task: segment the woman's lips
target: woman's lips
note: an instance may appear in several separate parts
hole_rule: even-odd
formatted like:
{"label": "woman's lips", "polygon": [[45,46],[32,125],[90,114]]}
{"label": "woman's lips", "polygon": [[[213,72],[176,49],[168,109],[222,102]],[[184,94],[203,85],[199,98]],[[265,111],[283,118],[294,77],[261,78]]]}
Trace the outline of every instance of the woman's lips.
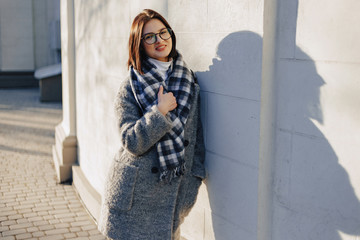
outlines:
{"label": "woman's lips", "polygon": [[166,46],[167,45],[160,45],[155,48],[157,51],[161,51],[165,50]]}

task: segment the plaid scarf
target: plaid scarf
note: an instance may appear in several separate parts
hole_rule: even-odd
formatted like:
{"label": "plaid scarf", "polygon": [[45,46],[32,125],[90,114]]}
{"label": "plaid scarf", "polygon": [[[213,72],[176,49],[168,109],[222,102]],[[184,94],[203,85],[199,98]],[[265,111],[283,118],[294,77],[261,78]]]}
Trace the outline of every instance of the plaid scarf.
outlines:
{"label": "plaid scarf", "polygon": [[173,60],[172,67],[169,68],[167,79],[162,79],[155,66],[147,60],[144,60],[142,64],[143,75],[131,67],[130,74],[132,90],[143,112],[149,111],[153,105],[157,104],[157,95],[161,84],[165,92],[172,92],[177,100],[177,108],[169,112],[167,116],[172,122],[172,129],[163,136],[156,145],[159,158],[160,174],[160,180],[166,180],[170,182],[171,179],[184,174],[185,168],[185,164],[184,157],[185,153],[184,142],[184,129],[190,109],[190,104],[192,97],[191,92],[194,85],[194,78],[192,73],[183,60],[179,52],[177,58]]}

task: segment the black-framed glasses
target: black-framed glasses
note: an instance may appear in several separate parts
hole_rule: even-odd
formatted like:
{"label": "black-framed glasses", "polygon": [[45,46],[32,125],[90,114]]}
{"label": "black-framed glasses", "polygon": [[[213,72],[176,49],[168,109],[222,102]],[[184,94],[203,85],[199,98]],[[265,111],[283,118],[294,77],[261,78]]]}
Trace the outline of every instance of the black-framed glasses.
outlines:
{"label": "black-framed glasses", "polygon": [[145,43],[150,45],[155,43],[157,40],[157,34],[161,39],[166,40],[168,40],[172,35],[172,30],[169,28],[163,28],[157,33],[148,33],[144,35],[143,36],[141,39],[144,40]]}

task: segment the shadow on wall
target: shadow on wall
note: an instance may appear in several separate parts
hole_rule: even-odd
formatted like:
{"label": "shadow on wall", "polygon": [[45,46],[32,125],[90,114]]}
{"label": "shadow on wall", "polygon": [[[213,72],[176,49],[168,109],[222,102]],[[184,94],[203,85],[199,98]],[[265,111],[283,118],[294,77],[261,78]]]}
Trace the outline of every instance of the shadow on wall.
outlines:
{"label": "shadow on wall", "polygon": [[323,133],[317,128],[313,121],[323,124],[324,120],[320,98],[320,88],[326,84],[317,71],[314,61],[298,47],[296,47],[296,54],[310,60],[302,61],[285,59],[281,60],[278,67],[279,77],[277,154],[276,165],[275,192],[274,239],[287,239],[336,240],[345,239],[345,236],[358,236],[360,232],[360,206],[359,201],[350,182],[349,176],[345,169],[340,165],[336,154]]}
{"label": "shadow on wall", "polygon": [[[344,235],[355,236],[360,234],[360,205],[346,171],[339,163],[337,156],[326,138],[312,121],[324,122],[320,100],[320,87],[326,83],[318,74],[314,63],[309,56],[297,47],[297,53],[311,60],[299,61],[295,59],[281,59],[279,63],[278,122],[277,157],[276,161],[274,190],[275,194],[274,209],[273,239],[286,239],[337,240],[344,239]],[[220,240],[231,239],[256,239],[257,223],[257,197],[258,151],[260,99],[262,38],[258,34],[248,31],[230,33],[218,45],[217,56],[213,60],[213,65],[209,66],[209,71],[197,73],[202,90],[202,117],[205,127],[207,157],[206,161],[209,177],[206,183],[212,214],[212,222],[215,238]],[[218,102],[230,103],[226,107]]]}
{"label": "shadow on wall", "polygon": [[259,142],[259,125],[262,48],[262,39],[258,34],[248,31],[241,31],[229,34],[219,44],[217,48],[217,56],[214,57],[213,62],[208,71],[196,73],[202,90],[202,118],[204,122],[207,156],[206,162],[209,177],[206,183],[212,212],[212,224],[216,239],[256,239],[257,211],[258,156]]}

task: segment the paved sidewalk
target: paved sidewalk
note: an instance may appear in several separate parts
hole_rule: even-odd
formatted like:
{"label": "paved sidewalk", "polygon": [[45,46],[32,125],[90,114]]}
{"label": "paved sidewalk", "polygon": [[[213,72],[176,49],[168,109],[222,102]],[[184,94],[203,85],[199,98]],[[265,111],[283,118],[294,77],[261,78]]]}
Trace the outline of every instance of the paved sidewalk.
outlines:
{"label": "paved sidewalk", "polygon": [[55,142],[54,137],[55,132],[54,127],[61,121],[62,115],[61,104],[53,103],[39,103],[39,89],[0,89],[0,239],[49,239],[53,240],[60,239],[105,239],[97,230],[94,222],[82,205],[74,188],[70,185],[56,184],[56,176],[52,160],[52,146]]}

